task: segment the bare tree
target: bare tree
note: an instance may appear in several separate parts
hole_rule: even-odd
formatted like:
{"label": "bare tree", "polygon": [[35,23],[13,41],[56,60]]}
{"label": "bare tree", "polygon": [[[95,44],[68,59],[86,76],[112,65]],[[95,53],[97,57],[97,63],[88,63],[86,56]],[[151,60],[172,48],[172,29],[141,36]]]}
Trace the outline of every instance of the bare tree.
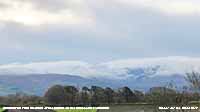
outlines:
{"label": "bare tree", "polygon": [[192,90],[193,90],[198,93],[200,92],[200,73],[196,72],[190,72],[192,73],[187,73],[186,76],[185,80],[186,78],[186,80],[189,84]]}

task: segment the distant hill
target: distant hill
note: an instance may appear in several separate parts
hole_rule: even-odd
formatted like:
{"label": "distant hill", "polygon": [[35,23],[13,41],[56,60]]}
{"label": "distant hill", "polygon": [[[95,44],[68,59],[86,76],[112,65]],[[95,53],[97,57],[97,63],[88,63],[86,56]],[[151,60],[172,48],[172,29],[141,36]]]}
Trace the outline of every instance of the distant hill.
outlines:
{"label": "distant hill", "polygon": [[90,86],[94,85],[103,87],[107,87],[118,88],[124,86],[128,86],[133,89],[136,89],[146,91],[150,88],[152,87],[161,86],[165,86],[170,82],[174,82],[172,83],[178,86],[181,86],[185,84],[185,80],[184,79],[181,75],[167,76],[150,77],[140,78],[137,79],[129,77],[128,79],[116,79],[96,78],[85,78],[77,76],[66,75],[52,74],[33,74],[31,75],[16,75],[11,75],[5,76],[7,75],[2,75],[0,79],[0,95],[4,95],[13,94],[17,92],[22,92],[30,94],[39,95],[43,95],[46,90],[50,87],[57,84],[64,85],[72,85],[80,88],[84,86]]}
{"label": "distant hill", "polygon": [[11,93],[20,92],[25,92],[31,94],[43,95],[46,90],[51,86],[56,84],[69,85],[73,85],[77,87],[96,85],[97,86],[117,88],[124,86],[128,86],[133,89],[138,89],[146,92],[149,88],[159,86],[167,86],[170,82],[179,88],[187,84],[184,78],[187,72],[195,71],[200,72],[200,58],[180,57],[165,57],[163,58],[153,58],[133,59],[119,60],[108,62],[96,64],[90,64],[85,62],[77,61],[67,61],[45,62],[36,62],[24,64],[22,63],[16,63],[4,65],[0,65],[0,95],[6,95]]}

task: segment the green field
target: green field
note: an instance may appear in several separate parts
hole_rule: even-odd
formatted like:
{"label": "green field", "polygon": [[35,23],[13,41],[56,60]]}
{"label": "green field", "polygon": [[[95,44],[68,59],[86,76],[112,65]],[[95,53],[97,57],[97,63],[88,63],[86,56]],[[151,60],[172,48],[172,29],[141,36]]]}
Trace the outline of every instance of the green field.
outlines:
{"label": "green field", "polygon": [[1,107],[0,110],[0,112],[3,112],[4,111]]}
{"label": "green field", "polygon": [[56,110],[56,112],[96,112],[96,110]]}

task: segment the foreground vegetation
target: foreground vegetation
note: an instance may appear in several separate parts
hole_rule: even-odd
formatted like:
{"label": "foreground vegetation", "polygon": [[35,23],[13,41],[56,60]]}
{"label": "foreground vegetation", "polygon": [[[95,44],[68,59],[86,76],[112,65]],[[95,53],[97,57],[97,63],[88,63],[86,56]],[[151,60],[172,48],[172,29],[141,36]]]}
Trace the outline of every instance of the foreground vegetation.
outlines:
{"label": "foreground vegetation", "polygon": [[0,107],[0,112],[4,112],[5,111],[1,108]]}

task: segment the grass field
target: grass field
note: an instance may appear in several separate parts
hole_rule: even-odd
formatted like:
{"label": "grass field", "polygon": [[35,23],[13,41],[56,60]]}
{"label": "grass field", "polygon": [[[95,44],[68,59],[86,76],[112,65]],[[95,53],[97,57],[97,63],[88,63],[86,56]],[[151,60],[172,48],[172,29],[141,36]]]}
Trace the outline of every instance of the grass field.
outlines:
{"label": "grass field", "polygon": [[4,111],[1,107],[0,110],[0,112],[3,112]]}
{"label": "grass field", "polygon": [[58,110],[55,112],[98,112],[95,110]]}

